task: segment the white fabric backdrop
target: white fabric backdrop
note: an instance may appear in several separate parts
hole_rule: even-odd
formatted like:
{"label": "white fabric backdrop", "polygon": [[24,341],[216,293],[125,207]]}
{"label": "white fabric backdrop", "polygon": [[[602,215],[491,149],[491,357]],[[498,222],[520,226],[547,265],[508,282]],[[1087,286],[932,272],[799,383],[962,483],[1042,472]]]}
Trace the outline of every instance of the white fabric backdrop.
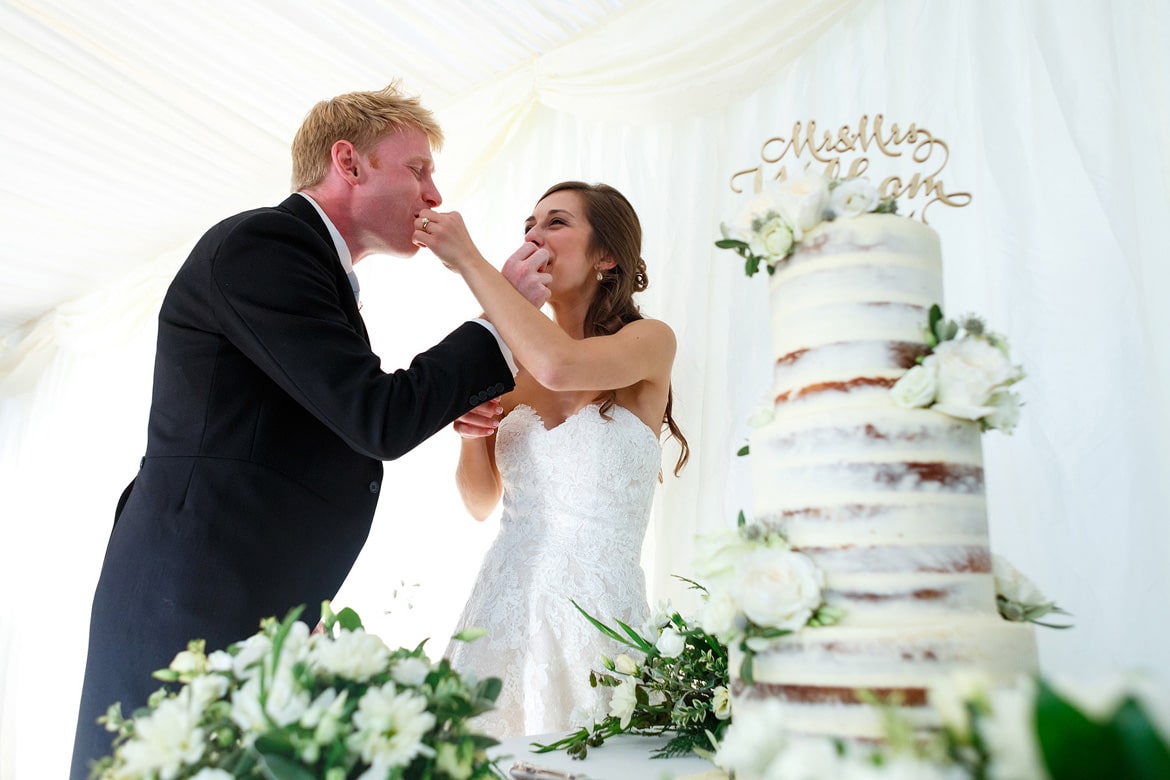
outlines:
{"label": "white fabric backdrop", "polygon": [[[489,256],[502,257],[520,240],[522,220],[546,185],[565,178],[608,181],[629,195],[643,220],[650,279],[642,310],[673,325],[681,344],[675,377],[676,412],[695,450],[690,467],[661,486],[644,555],[653,595],[690,601],[669,575],[688,574],[694,533],[730,523],[750,501],[745,464],[732,456],[746,435],[746,417],[769,383],[764,280],[743,278],[736,257],[713,248],[719,225],[740,203],[727,186],[731,173],[757,164],[761,142],[812,118],[825,128],[855,123],[862,113],[928,128],[951,145],[946,183],[975,195],[967,209],[931,208],[943,241],[948,312],[977,312],[1012,339],[1013,353],[1028,369],[1023,422],[1014,435],[984,437],[993,544],[1076,616],[1074,631],[1039,633],[1042,667],[1057,674],[1146,667],[1166,677],[1169,630],[1161,616],[1170,593],[1167,474],[1170,470],[1170,311],[1159,305],[1170,289],[1170,273],[1158,228],[1170,223],[1170,65],[1159,47],[1170,38],[1170,10],[1165,3],[872,0],[862,3],[703,3],[684,13],[663,2],[635,3],[589,35],[570,39],[439,107],[450,140],[439,166],[448,206],[463,210]],[[116,496],[133,474],[143,445],[157,304],[184,246],[140,256],[126,273],[10,335],[0,380],[0,582],[7,596],[0,614],[0,778],[63,776],[82,666],[89,604]],[[467,520],[450,486],[456,442],[442,433],[387,470],[399,494],[384,498],[367,548],[339,597],[390,642],[411,643],[432,635],[431,652],[440,652],[496,523]],[[359,264],[367,324],[386,365],[400,365],[476,308],[457,280],[424,253],[410,262],[378,257]],[[175,208],[194,202],[208,216],[183,242],[234,208],[280,200],[287,165],[274,172],[276,135],[264,142],[216,137],[257,176],[241,185],[252,202],[203,203],[207,158],[186,160],[186,175],[173,177]],[[159,122],[153,132],[173,146],[197,152],[203,139],[180,123]],[[102,218],[133,217],[131,181],[104,179],[110,201],[131,204]],[[88,117],[85,138],[119,133],[117,117]],[[84,207],[67,198],[60,203],[62,230],[87,218]],[[231,100],[232,111],[247,116],[247,102]]]}

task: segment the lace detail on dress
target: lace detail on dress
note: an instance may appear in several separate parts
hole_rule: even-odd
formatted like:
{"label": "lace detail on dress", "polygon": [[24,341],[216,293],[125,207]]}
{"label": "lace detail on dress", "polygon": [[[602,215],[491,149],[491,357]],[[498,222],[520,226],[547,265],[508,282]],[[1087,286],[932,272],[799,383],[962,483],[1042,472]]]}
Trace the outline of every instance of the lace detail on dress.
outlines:
{"label": "lace detail on dress", "polygon": [[504,487],[500,531],[486,555],[457,630],[476,625],[488,629],[488,635],[472,643],[452,642],[447,653],[456,668],[504,680],[496,710],[479,718],[475,726],[498,738],[564,731],[574,726],[574,710],[596,712],[609,702],[604,689],[592,689],[587,678],[603,653],[613,659],[622,647],[604,638],[571,604],[570,599],[606,623],[619,619],[637,629],[648,616],[641,551],[662,456],[657,436],[631,412],[615,404],[607,412],[611,420],[600,417],[598,404],[591,404],[549,431],[532,408],[520,404],[499,424],[495,456]]}

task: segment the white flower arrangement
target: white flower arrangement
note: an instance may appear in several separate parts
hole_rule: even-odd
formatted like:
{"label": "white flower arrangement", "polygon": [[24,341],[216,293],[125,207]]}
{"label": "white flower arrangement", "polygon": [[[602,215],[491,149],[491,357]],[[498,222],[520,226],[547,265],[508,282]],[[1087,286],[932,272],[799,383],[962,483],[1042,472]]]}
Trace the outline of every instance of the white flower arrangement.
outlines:
{"label": "white flower arrangement", "polygon": [[206,654],[203,640],[192,641],[165,670],[154,673],[160,680],[181,685],[177,690],[159,689],[144,708],[124,719],[118,704],[111,706],[103,721],[115,735],[112,754],[98,761],[92,776],[98,780],[229,780],[233,778],[278,778],[282,780],[419,780],[423,779],[478,780],[497,777],[485,751],[498,741],[470,731],[467,720],[492,708],[501,686],[496,677],[477,681],[459,676],[446,659],[432,664],[421,648],[390,650],[377,636],[366,634],[352,609],[334,615],[327,602],[322,607],[324,632],[311,634],[295,608],[283,621],[267,618],[258,633],[223,650]]}
{"label": "white flower arrangement", "polygon": [[716,242],[716,247],[733,250],[745,259],[745,273],[749,276],[755,275],[762,263],[770,275],[790,257],[808,232],[822,222],[840,218],[848,218],[867,213],[897,213],[894,198],[881,198],[876,188],[866,178],[832,179],[810,172],[800,176],[773,183],[759,192],[730,224],[721,224],[722,239]]}
{"label": "white flower arrangement", "polygon": [[926,328],[928,353],[890,388],[895,403],[905,408],[928,408],[953,417],[977,422],[982,430],[998,429],[1010,434],[1018,422],[1021,403],[1018,395],[1009,388],[1025,377],[1022,367],[1011,362],[1007,341],[1002,335],[990,332],[979,317],[968,316],[958,322],[945,320],[939,305],[933,305],[930,311]]}
{"label": "white flower arrangement", "polygon": [[744,657],[740,670],[740,678],[751,684],[753,655],[769,648],[778,638],[805,628],[835,624],[845,613],[823,602],[824,574],[809,556],[793,549],[780,533],[746,522],[741,512],[737,529],[711,533],[699,539],[696,571],[707,591],[698,621],[703,628],[730,646],[738,642]]}

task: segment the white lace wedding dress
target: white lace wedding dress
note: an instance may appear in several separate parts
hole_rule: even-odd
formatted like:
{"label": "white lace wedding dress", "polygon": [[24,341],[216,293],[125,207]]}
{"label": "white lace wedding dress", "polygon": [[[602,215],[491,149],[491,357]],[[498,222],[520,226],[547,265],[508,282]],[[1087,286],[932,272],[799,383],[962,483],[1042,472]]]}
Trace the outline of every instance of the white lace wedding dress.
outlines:
{"label": "white lace wedding dress", "polygon": [[503,508],[498,535],[487,552],[458,628],[483,627],[490,633],[472,643],[453,641],[447,652],[457,670],[501,678],[504,685],[495,710],[476,720],[475,727],[497,738],[554,733],[576,727],[574,714],[606,712],[610,689],[589,687],[590,669],[600,669],[600,654],[613,658],[624,648],[601,635],[574,607],[571,600],[609,626],[618,618],[637,631],[648,616],[644,575],[640,565],[641,550],[660,466],[659,438],[635,415],[616,404],[606,411],[611,420],[600,417],[598,404],[591,404],[549,431],[533,409],[520,404],[501,421],[496,440],[496,460],[503,482]]}

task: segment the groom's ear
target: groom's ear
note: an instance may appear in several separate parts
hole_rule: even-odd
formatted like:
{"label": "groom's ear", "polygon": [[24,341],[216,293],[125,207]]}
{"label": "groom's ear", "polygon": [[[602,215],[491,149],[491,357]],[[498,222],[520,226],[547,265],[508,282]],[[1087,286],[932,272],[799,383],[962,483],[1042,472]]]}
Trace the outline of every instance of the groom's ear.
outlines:
{"label": "groom's ear", "polygon": [[349,140],[342,139],[335,142],[331,148],[331,164],[333,169],[339,173],[342,180],[354,184],[361,181],[361,166],[358,154],[353,144]]}

